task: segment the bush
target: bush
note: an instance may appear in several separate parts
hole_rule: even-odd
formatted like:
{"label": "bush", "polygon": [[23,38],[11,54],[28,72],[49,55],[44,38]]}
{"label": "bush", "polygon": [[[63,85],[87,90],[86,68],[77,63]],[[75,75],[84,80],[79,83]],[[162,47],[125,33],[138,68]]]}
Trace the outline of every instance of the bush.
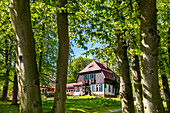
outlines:
{"label": "bush", "polygon": [[92,96],[94,96],[94,93],[92,93]]}
{"label": "bush", "polygon": [[102,96],[100,95],[97,96],[100,98],[102,98]]}
{"label": "bush", "polygon": [[70,96],[70,93],[68,92],[66,92],[66,96]]}

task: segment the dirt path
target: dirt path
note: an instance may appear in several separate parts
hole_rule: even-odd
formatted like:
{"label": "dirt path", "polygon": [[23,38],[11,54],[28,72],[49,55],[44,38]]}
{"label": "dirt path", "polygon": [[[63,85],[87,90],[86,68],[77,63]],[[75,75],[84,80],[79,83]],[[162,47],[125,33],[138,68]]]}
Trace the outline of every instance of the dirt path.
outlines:
{"label": "dirt path", "polygon": [[104,113],[110,113],[117,112],[122,110],[122,108],[118,108],[120,109],[111,110]]}

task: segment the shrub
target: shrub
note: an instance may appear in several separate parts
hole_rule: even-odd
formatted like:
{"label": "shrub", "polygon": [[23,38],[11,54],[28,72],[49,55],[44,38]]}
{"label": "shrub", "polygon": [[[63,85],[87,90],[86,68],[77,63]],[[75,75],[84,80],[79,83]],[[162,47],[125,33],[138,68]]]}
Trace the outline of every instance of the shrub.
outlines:
{"label": "shrub", "polygon": [[97,96],[100,98],[102,98],[102,96],[100,95]]}
{"label": "shrub", "polygon": [[93,91],[92,96],[94,96],[94,92]]}
{"label": "shrub", "polygon": [[66,92],[66,96],[70,96],[70,93],[68,92]]}

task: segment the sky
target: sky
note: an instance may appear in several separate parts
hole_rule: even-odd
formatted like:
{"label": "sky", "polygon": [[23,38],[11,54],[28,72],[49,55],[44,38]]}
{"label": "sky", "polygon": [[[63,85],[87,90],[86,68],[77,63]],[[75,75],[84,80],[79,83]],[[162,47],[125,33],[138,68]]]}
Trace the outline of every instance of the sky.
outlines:
{"label": "sky", "polygon": [[[76,47],[76,45],[74,45],[73,49],[75,56],[76,54],[75,58],[79,58],[77,57],[81,56],[85,58],[86,56],[84,55],[80,55],[83,53],[84,53],[90,49],[93,49],[97,47],[102,47],[102,44],[96,42],[92,47],[92,43],[89,41],[87,44],[88,50],[85,50],[81,48]],[[89,57],[88,55],[87,58],[93,59],[93,57],[91,54]]]}

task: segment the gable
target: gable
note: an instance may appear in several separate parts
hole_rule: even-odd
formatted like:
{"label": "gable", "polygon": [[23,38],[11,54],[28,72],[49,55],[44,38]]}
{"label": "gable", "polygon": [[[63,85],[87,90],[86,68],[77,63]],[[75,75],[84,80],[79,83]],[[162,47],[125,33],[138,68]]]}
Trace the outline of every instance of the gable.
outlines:
{"label": "gable", "polygon": [[80,71],[76,79],[76,83],[79,78],[80,77],[81,77],[80,80],[83,80],[82,75],[86,74],[87,73],[92,73],[97,71],[101,71],[101,72],[104,77],[104,78],[108,78],[109,79],[114,80],[113,76],[116,75],[113,71],[106,67],[102,64],[95,61],[93,61],[88,65],[84,68],[84,69]]}
{"label": "gable", "polygon": [[92,72],[93,71],[101,70],[101,69],[97,64],[95,61],[93,61],[88,65],[84,68],[84,69],[79,72],[80,73]]}

